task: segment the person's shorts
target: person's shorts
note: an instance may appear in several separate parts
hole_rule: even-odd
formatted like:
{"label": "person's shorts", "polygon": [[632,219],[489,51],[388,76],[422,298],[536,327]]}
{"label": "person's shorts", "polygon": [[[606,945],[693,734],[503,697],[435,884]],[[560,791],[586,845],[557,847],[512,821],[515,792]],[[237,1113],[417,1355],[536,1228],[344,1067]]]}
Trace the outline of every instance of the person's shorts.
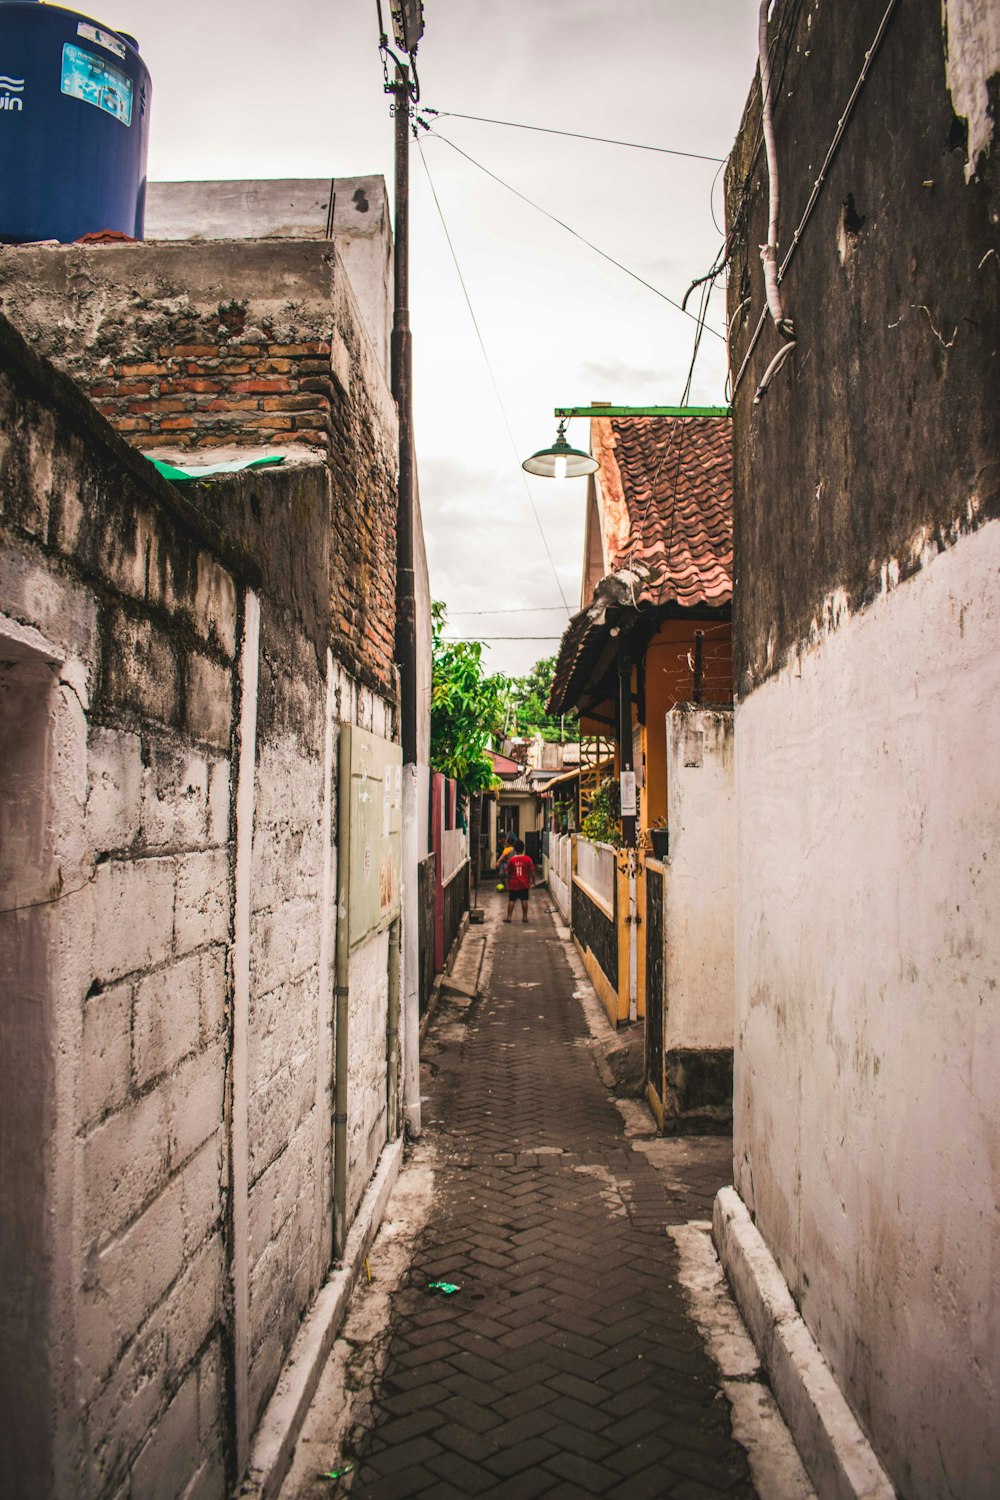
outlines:
{"label": "person's shorts", "polygon": [[529,894],[528,888],[520,890],[508,891],[508,896],[511,901],[522,901],[527,902]]}

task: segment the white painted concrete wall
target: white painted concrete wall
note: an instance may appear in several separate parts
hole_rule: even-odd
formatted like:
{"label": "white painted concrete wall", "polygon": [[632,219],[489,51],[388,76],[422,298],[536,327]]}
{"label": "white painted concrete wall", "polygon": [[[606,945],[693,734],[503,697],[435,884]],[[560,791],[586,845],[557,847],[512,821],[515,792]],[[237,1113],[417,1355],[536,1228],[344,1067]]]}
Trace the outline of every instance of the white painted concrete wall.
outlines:
{"label": "white painted concrete wall", "polygon": [[1000,1472],[1000,1312],[1000,1216],[997,1208],[1000,930],[1000,651],[1000,523],[994,521],[939,555],[927,549],[922,569],[896,588],[892,567],[882,573],[887,592],[859,616],[829,613],[826,632],[737,708],[738,855],[735,1179],[835,1375],[900,1492],[927,1497],[993,1497]]}
{"label": "white painted concrete wall", "polygon": [[594,843],[581,836],[577,836],[576,843],[577,865],[575,875],[578,883],[585,887],[589,894],[597,899],[605,908],[610,916],[614,916],[616,865],[615,851],[610,845]]}
{"label": "white painted concrete wall", "polygon": [[571,917],[572,851],[573,835],[558,836],[553,834],[550,838],[548,864],[548,887],[564,920],[569,923]]}
{"label": "white painted concrete wall", "polygon": [[733,935],[735,855],[733,712],[680,705],[666,714],[669,856],[664,862],[664,1049],[725,1049],[733,1046],[735,992]]}

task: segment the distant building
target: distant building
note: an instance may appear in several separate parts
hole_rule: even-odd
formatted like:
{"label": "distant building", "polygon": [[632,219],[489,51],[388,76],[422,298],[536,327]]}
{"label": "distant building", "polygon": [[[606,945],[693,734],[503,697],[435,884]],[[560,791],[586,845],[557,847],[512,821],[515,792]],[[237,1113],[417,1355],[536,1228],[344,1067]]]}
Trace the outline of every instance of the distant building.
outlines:
{"label": "distant building", "polygon": [[635,767],[637,849],[619,851],[577,836],[570,863],[565,848],[550,840],[548,854],[557,900],[570,896],[572,931],[611,1022],[645,1021],[647,1096],[664,1128],[724,1121],[730,1112],[733,1002],[731,904],[732,669],[731,665],[732,517],[730,425],[727,418],[608,418],[596,409],[591,421],[591,449],[600,464],[588,487],[581,610],[566,628],[557,659],[549,712],[577,711],[586,754],[579,775],[578,810],[585,817],[602,785],[617,790],[622,767]]}

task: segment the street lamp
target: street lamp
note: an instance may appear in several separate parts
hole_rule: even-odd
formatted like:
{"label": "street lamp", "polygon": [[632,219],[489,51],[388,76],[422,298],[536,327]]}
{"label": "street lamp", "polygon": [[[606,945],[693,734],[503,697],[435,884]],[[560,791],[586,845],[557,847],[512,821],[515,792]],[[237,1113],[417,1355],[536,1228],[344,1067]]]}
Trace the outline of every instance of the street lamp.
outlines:
{"label": "street lamp", "polygon": [[597,471],[599,464],[589,453],[571,447],[565,437],[566,419],[559,422],[556,440],[550,448],[540,450],[524,461],[521,466],[526,472],[543,477],[559,479],[584,477]]}
{"label": "street lamp", "polygon": [[559,479],[582,477],[596,472],[599,466],[592,455],[571,447],[565,437],[566,421],[572,417],[618,417],[729,418],[732,414],[731,407],[683,407],[661,406],[649,407],[593,406],[557,408],[554,414],[559,420],[556,442],[549,448],[538,451],[522,463],[522,469],[537,476]]}

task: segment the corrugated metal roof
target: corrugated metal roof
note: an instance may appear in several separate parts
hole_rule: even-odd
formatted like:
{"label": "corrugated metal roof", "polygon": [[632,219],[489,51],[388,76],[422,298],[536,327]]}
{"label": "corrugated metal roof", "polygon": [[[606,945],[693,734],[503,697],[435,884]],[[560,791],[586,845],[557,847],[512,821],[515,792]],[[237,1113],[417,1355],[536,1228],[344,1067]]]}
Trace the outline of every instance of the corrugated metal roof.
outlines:
{"label": "corrugated metal roof", "polygon": [[498,797],[506,793],[526,793],[539,794],[543,788],[537,786],[530,782],[525,772],[515,777],[501,775],[501,785],[498,791]]}

